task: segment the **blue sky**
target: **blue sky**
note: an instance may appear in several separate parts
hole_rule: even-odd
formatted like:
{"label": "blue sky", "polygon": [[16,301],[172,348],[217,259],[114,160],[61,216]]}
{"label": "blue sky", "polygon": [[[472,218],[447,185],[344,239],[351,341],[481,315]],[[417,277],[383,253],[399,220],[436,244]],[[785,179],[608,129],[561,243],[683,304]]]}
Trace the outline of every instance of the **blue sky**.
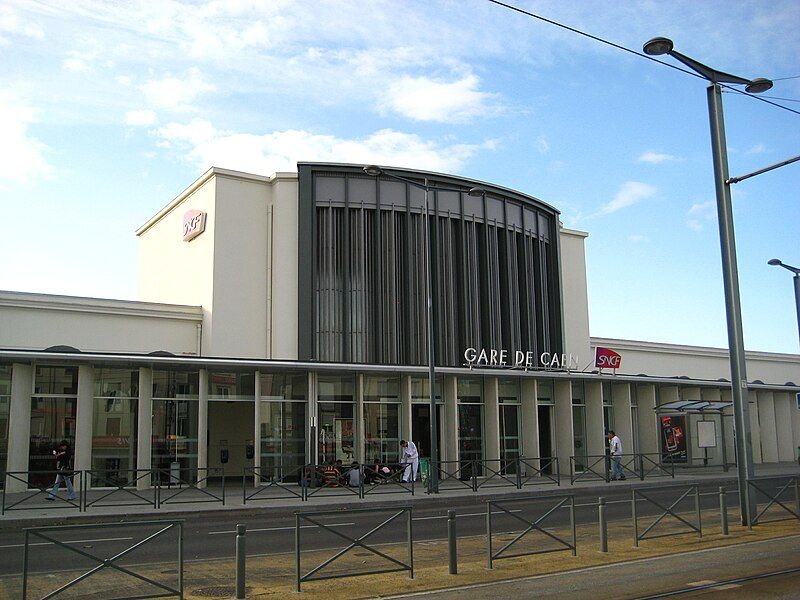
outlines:
{"label": "blue sky", "polygon": [[[293,169],[298,160],[377,163],[461,174],[521,190],[561,209],[564,225],[586,231],[591,335],[725,347],[727,343],[705,88],[701,80],[480,0],[444,2],[129,1],[74,0],[70,3],[7,0],[0,7],[0,202],[2,213],[0,289],[137,299],[137,241],[133,231],[211,165],[265,174]],[[678,50],[712,66],[746,77],[786,78],[800,75],[800,2],[760,2],[515,2],[517,6],[637,50],[652,36],[670,36]],[[734,186],[734,205],[746,347],[757,351],[799,352],[790,273],[765,264],[773,256],[800,266],[799,163]],[[800,153],[800,116],[747,97],[727,92],[724,97],[731,175],[739,175]],[[800,100],[800,78],[779,81],[767,95]],[[800,111],[800,102],[781,102]]]}

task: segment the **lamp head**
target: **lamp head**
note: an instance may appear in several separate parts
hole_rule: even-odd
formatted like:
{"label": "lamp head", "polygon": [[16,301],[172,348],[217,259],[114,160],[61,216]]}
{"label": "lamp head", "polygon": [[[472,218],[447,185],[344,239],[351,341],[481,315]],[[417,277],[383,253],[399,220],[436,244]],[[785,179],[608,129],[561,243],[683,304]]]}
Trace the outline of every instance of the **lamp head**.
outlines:
{"label": "lamp head", "polygon": [[382,175],[383,171],[379,166],[375,165],[367,165],[363,167],[363,171],[368,175],[376,177]]}
{"label": "lamp head", "polygon": [[483,196],[486,192],[486,190],[480,187],[473,187],[468,190],[468,195],[474,197],[479,197]]}
{"label": "lamp head", "polygon": [[670,53],[674,47],[672,40],[664,37],[657,37],[650,40],[643,45],[643,49],[644,53],[650,56],[657,56]]}
{"label": "lamp head", "polygon": [[752,94],[761,93],[767,91],[773,87],[773,83],[771,80],[763,78],[756,78],[749,82],[745,87],[745,91]]}
{"label": "lamp head", "polygon": [[782,266],[782,262],[780,259],[774,258],[769,260],[768,260],[767,264],[773,266]]}

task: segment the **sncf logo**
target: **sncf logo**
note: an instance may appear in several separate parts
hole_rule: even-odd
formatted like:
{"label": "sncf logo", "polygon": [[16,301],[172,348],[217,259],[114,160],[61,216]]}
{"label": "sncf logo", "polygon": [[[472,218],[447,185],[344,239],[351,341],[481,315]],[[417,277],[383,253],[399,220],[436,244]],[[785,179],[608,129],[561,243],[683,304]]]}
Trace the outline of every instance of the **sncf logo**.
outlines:
{"label": "sncf logo", "polygon": [[599,368],[609,368],[616,369],[621,366],[621,355],[611,349],[600,347],[596,347],[596,355],[595,366]]}
{"label": "sncf logo", "polygon": [[188,210],[183,217],[183,241],[190,241],[199,235],[204,232],[206,221],[206,213],[198,210]]}

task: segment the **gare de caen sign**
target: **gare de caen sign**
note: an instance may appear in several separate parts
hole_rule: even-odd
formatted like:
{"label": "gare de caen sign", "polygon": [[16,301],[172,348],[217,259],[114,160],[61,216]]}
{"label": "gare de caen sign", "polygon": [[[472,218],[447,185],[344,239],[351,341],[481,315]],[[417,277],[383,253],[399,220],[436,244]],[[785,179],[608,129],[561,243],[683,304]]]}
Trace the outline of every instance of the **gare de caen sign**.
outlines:
{"label": "gare de caen sign", "polygon": [[535,352],[518,350],[510,351],[506,349],[487,349],[467,348],[464,352],[464,358],[468,367],[487,367],[510,368],[560,370],[570,371],[579,369],[578,356],[573,354],[562,354],[547,352],[543,352],[537,357]]}

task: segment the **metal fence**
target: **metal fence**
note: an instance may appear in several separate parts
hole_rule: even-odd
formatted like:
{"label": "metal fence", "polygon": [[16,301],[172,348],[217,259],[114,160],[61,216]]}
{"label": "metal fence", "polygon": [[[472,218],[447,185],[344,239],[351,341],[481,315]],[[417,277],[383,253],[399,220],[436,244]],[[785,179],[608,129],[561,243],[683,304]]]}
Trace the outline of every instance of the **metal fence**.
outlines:
{"label": "metal fence", "polygon": [[[341,511],[322,511],[295,513],[295,575],[296,591],[301,592],[301,583],[310,581],[408,571],[410,579],[414,579],[412,508],[408,507],[396,509],[376,508],[348,510],[345,514]],[[320,530],[328,532],[348,542],[346,546],[303,575],[301,565],[302,551],[301,534],[302,522],[314,526],[314,534],[318,535]],[[386,528],[402,516],[405,516],[406,558],[405,562],[389,555],[366,542],[367,538]],[[349,516],[361,514],[373,515],[390,512],[390,516],[358,537],[352,537],[318,520],[328,516],[347,514]],[[321,571],[355,548],[360,548],[387,561],[392,566],[384,569],[362,570],[353,569],[331,574],[321,574]]]}
{"label": "metal fence", "polygon": [[[751,525],[762,523],[795,518],[800,520],[800,477],[796,476],[762,478],[747,481],[748,487],[755,498],[756,508],[756,514],[751,517]],[[773,507],[779,508],[781,513],[788,513],[788,515],[766,521],[761,518]],[[792,501],[785,497],[794,490],[794,509],[788,504]],[[764,506],[759,509],[759,498],[763,498],[766,502]],[[775,491],[770,491],[766,489],[770,484],[774,484]]]}
{"label": "metal fence", "polygon": [[[492,570],[494,560],[568,550],[575,556],[577,548],[577,536],[576,532],[574,496],[570,495],[562,496],[544,496],[536,500],[556,502],[542,513],[526,517],[532,510],[525,512],[524,510],[508,508],[512,506],[517,506],[523,502],[530,502],[531,498],[524,498],[500,501],[487,500],[486,519],[487,553],[487,567]],[[522,524],[525,528],[496,552],[493,549],[493,537],[495,533],[494,518],[499,515],[506,515],[513,520]],[[538,532],[557,543],[557,548],[542,549],[512,553],[507,552],[531,532]],[[557,535],[550,530],[544,528],[543,523],[560,509],[565,508],[569,511],[569,519],[571,534],[571,540]]]}
{"label": "metal fence", "polygon": [[[81,495],[83,502],[83,510],[93,507],[112,506],[151,506],[158,509],[158,493],[156,487],[150,487],[153,469],[107,470],[94,470],[85,470],[82,478]],[[98,489],[98,496],[90,498],[89,493],[90,486],[94,489]],[[146,484],[147,490],[137,490],[140,483]],[[109,502],[111,498],[115,502]]]}
{"label": "metal fence", "polygon": [[[154,469],[157,482],[157,508],[166,504],[177,504],[219,502],[225,505],[225,478],[224,469],[220,467],[213,468],[173,469]],[[218,494],[215,488],[207,488],[211,478],[218,479],[222,485]]]}
{"label": "metal fence", "polygon": [[[554,457],[530,458],[524,456],[506,459],[476,459],[461,461],[440,461],[436,463],[430,463],[430,469],[437,469],[440,492],[469,490],[475,492],[482,488],[510,487],[521,489],[526,485],[555,483],[560,486],[560,478],[558,470],[558,459]],[[428,493],[431,493],[431,482],[428,478]]]}
{"label": "metal fence", "polygon": [[[54,508],[46,501],[50,501],[62,508],[82,510],[82,505],[80,492],[83,488],[84,475],[83,471],[45,470],[47,471],[10,471],[2,474],[5,482],[2,492],[2,501],[0,505],[0,514],[13,510],[43,510]],[[13,494],[13,499],[7,490],[11,481],[24,483],[26,487],[25,491]],[[61,484],[68,488],[68,493],[67,497],[62,497],[59,492]],[[32,483],[36,481],[49,480],[54,482],[46,485]],[[45,500],[44,504],[36,504],[35,500]]]}
{"label": "metal fence", "polygon": [[570,456],[570,484],[583,480],[601,480],[609,482],[613,479],[614,460],[619,458],[619,466],[623,478],[633,478],[642,480],[659,476],[674,478],[675,474],[675,467],[673,463],[663,462],[660,454],[633,453],[613,457],[607,454],[602,455]]}
{"label": "metal fence", "polygon": [[[25,529],[25,538],[23,558],[22,600],[27,600],[30,575],[30,549],[33,544],[31,540],[40,540],[40,543],[54,544],[56,548],[64,549],[71,555],[78,555],[92,562],[95,566],[43,596],[42,600],[56,597],[81,582],[107,569],[113,570],[158,588],[158,593],[146,594],[138,593],[132,596],[121,596],[114,594],[117,600],[140,598],[154,598],[174,596],[184,598],[183,520],[172,520],[168,521],[141,521],[125,523],[113,523],[30,528]],[[176,543],[178,570],[178,583],[175,587],[148,577],[142,573],[120,564],[121,560],[135,550],[150,543],[173,529],[177,529],[177,539]],[[149,526],[161,528],[112,556],[102,557],[87,550],[90,546],[79,546],[65,542],[57,537],[57,533],[100,529],[129,528],[133,526],[140,530]]]}
{"label": "metal fence", "polygon": [[[632,489],[631,512],[634,540],[634,546],[638,547],[641,540],[685,534],[687,529],[696,533],[702,538],[702,528],[699,486],[694,485],[687,488],[667,488],[667,490],[679,495],[674,499],[670,498],[666,503],[652,498],[652,492],[663,492],[665,488],[649,489],[646,494],[642,489]],[[644,530],[640,532],[637,502],[643,502],[656,507],[662,511]],[[665,532],[654,535],[650,534],[669,515],[682,526],[680,531]],[[694,512],[695,522],[691,522],[678,513],[678,507],[681,502],[688,497],[692,497],[694,501]],[[670,506],[665,505],[671,500]]]}
{"label": "metal fence", "polygon": [[[274,465],[276,466],[245,467],[242,480],[242,503],[252,502],[260,500],[281,499],[296,497],[305,500],[304,487],[304,479],[311,476],[310,469],[303,465]],[[248,483],[252,478],[254,489],[248,493]]]}

